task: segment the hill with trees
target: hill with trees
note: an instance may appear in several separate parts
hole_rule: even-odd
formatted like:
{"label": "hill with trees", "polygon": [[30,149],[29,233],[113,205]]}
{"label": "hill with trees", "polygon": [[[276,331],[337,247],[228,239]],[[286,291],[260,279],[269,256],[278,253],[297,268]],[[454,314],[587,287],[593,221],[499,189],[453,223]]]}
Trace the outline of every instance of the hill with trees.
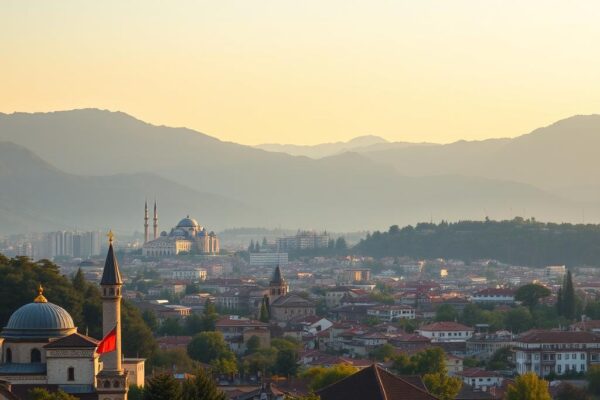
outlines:
{"label": "hill with trees", "polygon": [[406,256],[418,259],[429,259],[440,258],[470,261],[482,259],[492,259],[516,265],[531,266],[561,265],[574,266],[600,266],[600,225],[592,224],[544,223],[531,219],[516,218],[512,220],[498,221],[462,221],[454,223],[442,222],[438,224],[428,223],[420,223],[415,226],[400,228],[396,225],[390,227],[387,232],[376,231],[359,242],[353,249],[355,253],[372,257]]}

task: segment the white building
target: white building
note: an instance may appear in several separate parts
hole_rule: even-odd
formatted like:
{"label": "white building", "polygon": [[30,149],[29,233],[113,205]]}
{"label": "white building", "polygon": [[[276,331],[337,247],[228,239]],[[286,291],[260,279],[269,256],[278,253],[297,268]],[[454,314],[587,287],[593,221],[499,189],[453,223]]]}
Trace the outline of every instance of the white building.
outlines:
{"label": "white building", "polygon": [[413,307],[402,305],[379,305],[371,308],[367,309],[367,315],[377,318],[383,321],[387,321],[391,322],[400,319],[415,319],[416,315],[415,309]]}
{"label": "white building", "polygon": [[472,295],[471,300],[474,302],[484,304],[511,304],[515,302],[515,291],[511,289],[501,288],[487,288],[477,292]]}
{"label": "white building", "polygon": [[483,369],[479,368],[469,368],[455,374],[462,379],[464,383],[470,385],[477,390],[482,390],[486,391],[493,387],[500,387],[503,381],[503,377],[499,374],[493,371],[487,371]]}
{"label": "white building", "polygon": [[590,365],[600,364],[600,336],[591,332],[571,331],[532,330],[525,333],[515,340],[513,350],[516,369],[519,374],[534,372],[541,376],[545,376],[553,372],[558,375],[568,372],[585,372]]}
{"label": "white building", "polygon": [[431,342],[464,342],[473,335],[474,329],[470,327],[454,322],[437,322],[423,326],[415,331],[417,333],[431,340]]}
{"label": "white building", "polygon": [[205,269],[197,268],[191,269],[176,269],[171,272],[171,278],[174,280],[179,280],[192,282],[203,281],[207,279],[207,272]]}
{"label": "white building", "polygon": [[250,266],[267,266],[274,267],[278,265],[283,266],[288,266],[288,253],[284,252],[259,252],[257,253],[250,253],[250,260],[249,262]]}

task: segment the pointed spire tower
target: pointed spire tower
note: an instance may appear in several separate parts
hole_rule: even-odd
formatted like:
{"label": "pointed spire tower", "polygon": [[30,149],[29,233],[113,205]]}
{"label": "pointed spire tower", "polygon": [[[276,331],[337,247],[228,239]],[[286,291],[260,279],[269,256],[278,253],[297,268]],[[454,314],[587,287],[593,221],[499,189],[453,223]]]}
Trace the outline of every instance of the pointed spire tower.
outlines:
{"label": "pointed spire tower", "polygon": [[147,201],[145,201],[144,220],[144,244],[148,242],[149,240],[149,219],[148,206]]}
{"label": "pointed spire tower", "polygon": [[269,287],[270,288],[269,293],[269,301],[272,305],[274,301],[280,297],[286,295],[288,291],[288,285],[282,275],[281,270],[278,264],[274,271],[273,276],[270,282]]}
{"label": "pointed spire tower", "polygon": [[155,199],[154,203],[154,207],[153,224],[153,239],[157,239],[158,237],[158,223],[157,204]]}
{"label": "pointed spire tower", "polygon": [[114,253],[113,244],[114,235],[111,230],[108,234],[109,242],[109,247],[100,284],[101,287],[103,336],[105,336],[114,329],[116,334],[116,341],[115,350],[102,354],[103,367],[97,377],[97,390],[100,395],[99,398],[109,400],[126,400],[128,388],[127,376],[122,367],[121,362],[121,291],[123,283],[120,272],[118,262]]}

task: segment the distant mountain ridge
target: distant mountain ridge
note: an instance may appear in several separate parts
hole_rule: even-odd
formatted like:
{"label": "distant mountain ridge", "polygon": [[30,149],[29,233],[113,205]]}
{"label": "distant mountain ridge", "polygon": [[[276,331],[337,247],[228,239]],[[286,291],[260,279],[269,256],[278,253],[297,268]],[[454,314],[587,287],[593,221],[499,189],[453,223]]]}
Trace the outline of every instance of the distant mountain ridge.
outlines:
{"label": "distant mountain ridge", "polygon": [[[495,162],[495,153],[512,143],[516,139],[502,139],[479,142],[466,142],[449,145],[416,146],[384,150],[344,152],[318,159],[273,152],[223,141],[189,129],[151,125],[120,112],[86,109],[60,112],[0,114],[0,140],[13,142],[30,150],[57,170],[77,177],[65,181],[94,192],[106,184],[106,191],[113,192],[111,199],[104,199],[102,208],[86,207],[88,211],[106,218],[111,210],[104,203],[120,204],[119,192],[128,193],[127,206],[119,216],[121,226],[134,230],[142,228],[138,207],[145,197],[158,199],[161,205],[161,215],[170,212],[174,215],[188,212],[210,227],[219,228],[253,226],[328,229],[341,231],[383,228],[395,223],[401,225],[427,220],[481,219],[487,215],[493,218],[511,218],[515,215],[533,216],[541,220],[579,220],[584,208],[587,219],[599,220],[598,204],[539,189],[535,183],[523,182],[519,173],[507,178],[482,176],[478,171],[495,168],[502,171],[507,161]],[[67,204],[61,210],[57,200],[56,210],[45,215],[57,224],[86,217],[82,210],[69,216]],[[18,208],[22,198],[31,192],[3,190],[0,195],[7,197],[6,203]],[[44,203],[35,203],[30,212],[23,206],[25,214],[43,215]],[[40,181],[40,192],[54,193],[52,186]],[[118,186],[113,182],[121,176],[129,183]],[[83,203],[95,204],[94,199],[82,198]],[[17,171],[21,165],[1,167]],[[87,179],[95,182],[90,190],[86,184]],[[10,187],[10,179],[0,183]],[[76,198],[76,191],[65,191]],[[35,187],[37,180],[29,183]]]}
{"label": "distant mountain ridge", "polygon": [[304,156],[317,159],[335,155],[345,152],[361,152],[387,149],[426,145],[434,145],[427,143],[390,142],[383,138],[373,135],[365,135],[356,137],[348,141],[344,142],[325,143],[314,145],[304,145],[282,144],[271,143],[258,145],[253,147],[268,151],[285,153],[296,156]]}

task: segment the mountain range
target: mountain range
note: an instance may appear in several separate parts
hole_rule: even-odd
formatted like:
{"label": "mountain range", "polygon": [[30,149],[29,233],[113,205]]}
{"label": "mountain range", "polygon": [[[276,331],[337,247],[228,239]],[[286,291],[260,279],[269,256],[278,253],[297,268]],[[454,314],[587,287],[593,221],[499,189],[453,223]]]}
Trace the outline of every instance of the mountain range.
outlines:
{"label": "mountain range", "polygon": [[373,136],[357,140],[352,151],[343,151],[344,144],[329,147],[334,154],[316,159],[226,142],[190,129],[150,125],[121,112],[85,109],[59,112],[0,114],[0,232],[37,231],[67,227],[114,227],[131,232],[141,230],[143,199],[158,199],[161,227],[171,227],[182,217],[189,213],[210,229],[251,226],[333,229],[337,231],[382,228],[426,220],[504,218],[520,215],[555,221],[580,221],[584,211],[586,220],[600,220],[600,210],[595,191],[599,169],[592,156],[600,137],[600,116],[577,116],[514,139],[499,139],[477,142],[459,142],[448,145],[388,143]]}

